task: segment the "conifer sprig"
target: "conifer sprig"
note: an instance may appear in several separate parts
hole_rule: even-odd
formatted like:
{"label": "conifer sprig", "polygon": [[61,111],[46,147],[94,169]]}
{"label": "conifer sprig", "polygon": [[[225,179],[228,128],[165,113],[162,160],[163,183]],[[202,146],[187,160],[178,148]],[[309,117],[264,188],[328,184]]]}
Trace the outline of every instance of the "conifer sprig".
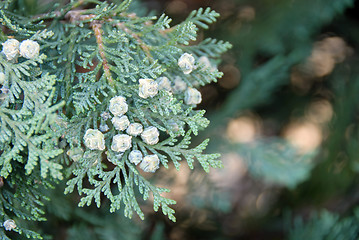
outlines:
{"label": "conifer sprig", "polygon": [[[178,169],[184,159],[192,170],[196,161],[208,172],[210,167],[222,167],[217,154],[204,154],[208,139],[195,147],[191,147],[192,137],[208,126],[209,122],[204,116],[205,111],[195,109],[202,99],[201,93],[195,88],[217,80],[222,74],[217,69],[215,64],[222,53],[232,46],[228,43],[209,39],[199,46],[191,45],[196,38],[200,27],[206,29],[219,15],[210,9],[194,11],[183,23],[171,27],[171,19],[163,13],[159,18],[152,16],[139,16],[132,12],[126,12],[130,6],[131,0],[126,0],[118,4],[93,1],[74,1],[60,8],[53,7],[49,12],[29,17],[19,16],[9,8],[11,1],[2,1],[1,6],[2,24],[13,37],[3,43],[3,50],[0,59],[0,71],[3,75],[0,111],[0,145],[1,149],[0,174],[8,182],[18,172],[17,168],[23,168],[22,174],[33,176],[32,181],[45,183],[40,185],[45,188],[47,179],[67,179],[66,193],[77,191],[81,198],[79,206],[89,205],[94,201],[98,208],[106,197],[110,202],[110,212],[123,208],[125,216],[130,217],[135,213],[143,220],[144,216],[138,200],[139,195],[145,200],[152,198],[154,211],[161,210],[170,220],[175,221],[174,211],[171,206],[176,202],[163,196],[169,189],[158,187],[144,176],[156,175],[156,170],[161,167],[168,168],[171,163]],[[9,205],[3,207],[10,212],[2,219],[13,218],[6,222],[6,231],[14,230],[32,237],[41,237],[22,228],[20,218],[34,221],[43,220],[41,207],[43,203],[40,192],[33,190],[32,195],[35,200],[28,201],[24,213],[18,212],[9,196]],[[18,194],[20,201],[25,200],[29,187],[13,181],[10,189],[19,187],[26,192]],[[86,9],[88,3],[96,4],[96,8]],[[17,38],[21,43],[10,39]]]}

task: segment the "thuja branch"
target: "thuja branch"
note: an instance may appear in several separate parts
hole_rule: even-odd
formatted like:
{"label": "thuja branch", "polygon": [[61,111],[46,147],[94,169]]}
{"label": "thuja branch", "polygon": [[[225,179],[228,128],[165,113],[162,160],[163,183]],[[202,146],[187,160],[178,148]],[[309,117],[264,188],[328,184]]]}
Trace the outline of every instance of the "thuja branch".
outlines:
{"label": "thuja branch", "polygon": [[[13,26],[22,26],[27,32],[17,31],[15,37],[20,40],[10,39],[2,43],[2,57],[7,63],[0,67],[0,83],[10,91],[8,95],[18,107],[1,105],[0,116],[1,122],[0,129],[1,153],[0,166],[10,174],[19,174],[13,165],[21,161],[27,174],[38,174],[37,178],[61,179],[61,164],[73,163],[68,169],[66,194],[76,189],[81,196],[80,205],[91,204],[92,200],[99,205],[101,199],[106,198],[111,202],[111,211],[115,211],[125,204],[125,216],[131,217],[133,212],[144,218],[136,197],[137,189],[147,199],[152,191],[154,211],[162,207],[162,212],[174,221],[174,210],[168,207],[176,202],[161,196],[166,190],[156,186],[142,174],[154,174],[162,167],[167,169],[172,162],[178,169],[180,160],[187,160],[188,166],[193,169],[193,162],[196,158],[206,172],[211,167],[220,167],[217,155],[203,153],[209,141],[204,141],[196,147],[191,147],[191,138],[209,124],[202,111],[193,110],[202,100],[201,92],[195,88],[214,81],[221,76],[216,68],[220,55],[231,46],[221,41],[206,42],[199,46],[200,52],[188,46],[190,42],[196,40],[198,27],[205,27],[214,21],[217,15],[214,11],[202,10],[192,12],[189,18],[176,26],[170,27],[171,19],[164,14],[158,18],[150,16],[138,16],[134,13],[125,13],[131,0],[125,0],[119,5],[89,0],[71,2],[65,6],[42,15],[15,18],[16,13],[8,14],[8,10],[1,11]],[[23,73],[27,76],[36,76],[37,81],[19,87]],[[26,40],[29,31],[25,28],[40,29],[39,33]],[[7,232],[16,228],[15,220],[7,220]],[[95,8],[75,10],[76,6],[86,8],[86,3],[98,4]],[[38,65],[33,65],[40,51],[48,57],[36,61]],[[54,77],[51,81],[41,74],[43,69]],[[46,30],[54,34],[50,37],[44,38]],[[59,104],[60,99],[66,100],[66,104]],[[9,23],[0,22],[5,28]],[[118,189],[113,193],[115,183]]]}

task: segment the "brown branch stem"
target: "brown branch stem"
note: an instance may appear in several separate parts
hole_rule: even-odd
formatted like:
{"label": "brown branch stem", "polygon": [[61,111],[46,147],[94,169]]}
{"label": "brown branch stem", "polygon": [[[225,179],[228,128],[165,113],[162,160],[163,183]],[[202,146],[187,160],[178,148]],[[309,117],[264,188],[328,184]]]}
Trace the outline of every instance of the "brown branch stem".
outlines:
{"label": "brown branch stem", "polygon": [[101,23],[97,21],[95,21],[90,24],[94,32],[94,33],[98,47],[100,56],[102,60],[102,66],[105,73],[107,79],[110,85],[113,85],[114,83],[108,62],[105,55],[105,51],[102,38],[102,34]]}

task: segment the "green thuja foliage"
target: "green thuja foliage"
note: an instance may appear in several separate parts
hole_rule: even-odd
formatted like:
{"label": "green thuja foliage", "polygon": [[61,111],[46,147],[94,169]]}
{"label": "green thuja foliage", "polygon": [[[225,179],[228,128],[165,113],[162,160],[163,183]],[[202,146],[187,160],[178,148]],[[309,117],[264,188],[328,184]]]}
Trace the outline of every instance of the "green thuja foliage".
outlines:
{"label": "green thuja foliage", "polygon": [[303,222],[303,219],[298,217],[294,220],[293,224],[290,225],[288,238],[289,240],[306,239],[330,240],[339,239],[351,240],[358,239],[359,231],[359,213],[357,208],[356,208],[353,215],[341,218],[338,214],[329,212],[325,210],[315,214],[313,214],[307,222]]}
{"label": "green thuja foliage", "polygon": [[[158,187],[150,180],[158,167],[167,168],[172,162],[178,170],[183,159],[192,170],[197,161],[207,173],[211,167],[222,167],[217,154],[205,154],[208,139],[192,148],[191,138],[209,125],[209,121],[204,117],[205,111],[196,109],[202,98],[196,88],[215,81],[223,75],[216,68],[220,55],[232,46],[228,42],[206,39],[196,45],[189,44],[196,39],[199,28],[207,28],[220,15],[208,8],[194,11],[181,23],[171,26],[171,19],[164,14],[159,17],[147,16],[142,9],[136,14],[130,0],[109,3],[96,1],[72,1],[66,5],[50,3],[51,8],[40,11],[19,9],[17,1],[8,0],[0,2],[2,54],[0,58],[1,86],[0,127],[0,173],[5,183],[1,190],[3,227],[0,233],[4,239],[11,230],[26,234],[23,236],[42,238],[38,234],[25,229],[36,221],[44,220],[42,206],[46,204],[44,190],[50,186],[48,181],[67,180],[66,194],[77,190],[80,197],[79,206],[89,205],[94,201],[98,208],[104,200],[109,201],[111,213],[123,208],[125,216],[132,218],[134,211],[142,220],[144,216],[139,203],[139,196],[145,200],[152,198],[154,211],[160,210],[175,222],[174,210],[170,207],[176,202],[161,195],[170,190]],[[16,226],[6,223],[6,219],[14,219]],[[140,155],[131,155],[133,150]]]}
{"label": "green thuja foliage", "polygon": [[[5,60],[4,56],[0,58],[0,71],[3,77],[1,90],[0,123],[0,173],[3,184],[1,191],[1,217],[3,222],[15,217],[21,221],[14,230],[28,237],[41,238],[39,234],[27,229],[27,225],[33,225],[29,221],[44,221],[42,206],[47,198],[42,191],[50,186],[45,178],[49,175],[56,179],[62,179],[61,171],[62,165],[53,159],[63,151],[57,147],[57,139],[51,128],[51,123],[56,117],[56,113],[63,104],[59,102],[54,104],[53,98],[55,91],[54,86],[57,76],[41,71],[41,65],[47,57],[43,54],[31,59],[19,58],[17,62]],[[45,31],[31,36],[33,40],[39,40],[49,35]],[[2,239],[8,239],[2,227],[0,233]]]}
{"label": "green thuja foliage", "polygon": [[[41,235],[31,230],[29,230],[35,226],[35,222],[47,220],[44,217],[44,204],[47,202],[48,198],[45,193],[46,189],[52,186],[45,180],[39,181],[40,177],[40,173],[37,169],[27,176],[22,164],[15,163],[13,166],[14,167],[12,172],[5,181],[4,185],[2,186],[0,198],[1,215],[2,221],[8,221],[15,218],[17,227],[12,230],[29,238],[38,239],[42,239]],[[0,235],[1,239],[12,239],[7,236],[4,228],[0,228]],[[14,234],[10,236],[15,236]]]}

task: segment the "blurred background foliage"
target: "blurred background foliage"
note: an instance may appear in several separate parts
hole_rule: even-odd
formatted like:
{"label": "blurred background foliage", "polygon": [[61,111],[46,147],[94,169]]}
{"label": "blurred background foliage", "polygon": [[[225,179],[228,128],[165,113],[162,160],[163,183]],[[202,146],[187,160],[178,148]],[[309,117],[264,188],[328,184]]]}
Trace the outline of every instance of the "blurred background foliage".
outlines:
{"label": "blurred background foliage", "polygon": [[[210,151],[221,152],[224,169],[213,171],[208,175],[199,169],[193,173],[184,167],[178,172],[174,169],[163,171],[155,181],[173,190],[167,194],[178,202],[176,207],[177,223],[171,223],[160,214],[152,214],[151,205],[143,205],[147,214],[146,221],[124,219],[121,213],[109,214],[108,208],[99,210],[94,207],[78,208],[73,203],[77,201],[76,195],[62,196],[63,185],[48,194],[53,199],[47,209],[49,222],[40,223],[44,233],[57,239],[144,239],[148,240],[207,239],[219,240],[232,239],[359,239],[359,189],[358,185],[359,155],[358,95],[359,91],[358,57],[359,35],[359,1],[349,0],[143,0],[134,2],[132,9],[141,16],[151,11],[159,16],[163,11],[173,19],[173,23],[183,20],[192,10],[209,6],[221,14],[220,20],[208,30],[201,33],[201,38],[211,37],[228,41],[233,44],[233,49],[224,56],[219,69],[226,74],[218,82],[201,88],[203,102],[200,107],[206,109],[211,125],[200,138],[208,137],[212,138]],[[46,8],[46,0],[34,5],[34,0],[19,0],[18,5],[27,8],[24,12],[36,12],[33,6]]]}

